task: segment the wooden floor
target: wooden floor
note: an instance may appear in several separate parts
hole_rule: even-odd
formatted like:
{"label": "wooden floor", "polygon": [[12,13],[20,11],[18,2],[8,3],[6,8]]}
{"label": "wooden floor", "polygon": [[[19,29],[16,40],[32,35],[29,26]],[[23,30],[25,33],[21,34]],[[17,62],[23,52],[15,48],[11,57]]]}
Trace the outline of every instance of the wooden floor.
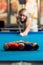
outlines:
{"label": "wooden floor", "polygon": [[41,63],[37,62],[39,63],[35,62],[36,63],[32,62],[34,63],[30,62],[32,63],[28,62],[4,62],[2,63],[1,61],[0,65],[43,65],[43,63]]}

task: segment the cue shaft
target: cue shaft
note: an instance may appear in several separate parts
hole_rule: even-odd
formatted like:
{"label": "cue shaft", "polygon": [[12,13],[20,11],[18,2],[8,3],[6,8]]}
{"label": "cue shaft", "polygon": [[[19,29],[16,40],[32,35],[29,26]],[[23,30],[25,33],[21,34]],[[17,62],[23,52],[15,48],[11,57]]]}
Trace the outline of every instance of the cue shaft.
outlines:
{"label": "cue shaft", "polygon": [[21,34],[21,29],[19,25],[19,30]]}
{"label": "cue shaft", "polygon": [[19,30],[21,34],[22,30],[21,32],[21,27],[20,24],[21,26],[20,19],[20,18],[18,18],[19,26]]}

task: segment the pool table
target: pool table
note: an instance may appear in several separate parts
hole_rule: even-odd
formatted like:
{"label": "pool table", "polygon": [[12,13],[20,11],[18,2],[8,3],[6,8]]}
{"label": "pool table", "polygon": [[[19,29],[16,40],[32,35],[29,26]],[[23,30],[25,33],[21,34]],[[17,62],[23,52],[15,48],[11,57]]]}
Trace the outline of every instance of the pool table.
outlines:
{"label": "pool table", "polygon": [[[29,36],[23,36],[23,37],[18,34],[20,33],[8,32],[0,32],[0,61],[43,61],[43,32],[31,32],[27,35]],[[6,43],[16,41],[18,40],[21,40],[33,42],[37,42],[39,46],[39,49],[36,51],[4,51],[3,45]]]}

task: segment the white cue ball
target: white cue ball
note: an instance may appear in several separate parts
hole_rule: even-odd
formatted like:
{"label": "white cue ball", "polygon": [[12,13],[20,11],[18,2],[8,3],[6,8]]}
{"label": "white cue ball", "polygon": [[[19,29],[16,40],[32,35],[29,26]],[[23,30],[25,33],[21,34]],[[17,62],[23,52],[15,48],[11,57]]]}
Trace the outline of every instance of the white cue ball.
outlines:
{"label": "white cue ball", "polygon": [[21,36],[24,36],[23,33],[20,33]]}

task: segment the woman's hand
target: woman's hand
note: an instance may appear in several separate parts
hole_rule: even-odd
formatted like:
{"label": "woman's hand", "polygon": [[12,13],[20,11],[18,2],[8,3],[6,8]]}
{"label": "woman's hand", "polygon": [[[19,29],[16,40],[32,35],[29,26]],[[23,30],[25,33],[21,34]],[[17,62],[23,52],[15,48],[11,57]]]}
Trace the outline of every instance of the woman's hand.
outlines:
{"label": "woman's hand", "polygon": [[26,32],[24,32],[19,34],[22,36],[27,36],[29,34]]}

